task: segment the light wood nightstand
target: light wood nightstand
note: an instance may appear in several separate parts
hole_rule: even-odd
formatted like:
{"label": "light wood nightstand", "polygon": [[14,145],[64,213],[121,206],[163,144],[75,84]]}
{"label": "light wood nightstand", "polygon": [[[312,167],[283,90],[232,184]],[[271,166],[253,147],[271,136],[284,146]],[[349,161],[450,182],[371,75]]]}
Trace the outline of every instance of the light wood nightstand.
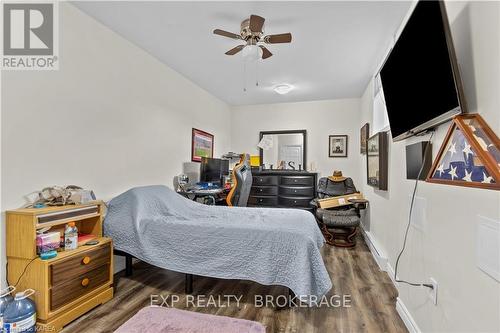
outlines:
{"label": "light wood nightstand", "polygon": [[[19,209],[6,212],[6,241],[9,283],[14,284],[19,280],[16,290],[34,289],[35,293],[33,298],[36,304],[38,329],[52,332],[60,330],[67,324],[91,309],[110,300],[113,296],[113,251],[112,240],[102,235],[103,210],[104,204],[99,201],[83,205],[73,205],[35,209]],[[89,246],[80,243],[78,249],[59,252],[56,258],[48,260],[41,260],[36,254],[36,230],[50,226],[50,231],[60,231],[63,235],[65,224],[69,222],[75,222],[79,232],[96,236],[99,244]]]}

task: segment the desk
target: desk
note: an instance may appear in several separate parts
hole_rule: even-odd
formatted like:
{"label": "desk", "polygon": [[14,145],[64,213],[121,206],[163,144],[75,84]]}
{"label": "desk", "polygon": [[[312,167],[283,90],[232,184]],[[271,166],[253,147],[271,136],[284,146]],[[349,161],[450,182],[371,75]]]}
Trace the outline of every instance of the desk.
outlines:
{"label": "desk", "polygon": [[226,191],[222,188],[216,189],[194,189],[176,192],[184,196],[189,199],[194,200],[199,199],[197,198],[202,198],[205,204],[212,205],[216,205],[217,202],[224,200]]}

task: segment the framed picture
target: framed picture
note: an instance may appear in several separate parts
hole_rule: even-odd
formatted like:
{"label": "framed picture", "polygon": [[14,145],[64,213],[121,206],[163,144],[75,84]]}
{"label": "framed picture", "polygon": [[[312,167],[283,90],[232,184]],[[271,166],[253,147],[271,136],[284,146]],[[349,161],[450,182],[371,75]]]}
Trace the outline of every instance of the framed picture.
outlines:
{"label": "framed picture", "polygon": [[360,153],[362,154],[366,154],[367,140],[369,136],[369,123],[367,123],[361,128],[360,133]]}
{"label": "framed picture", "polygon": [[367,139],[367,184],[381,190],[387,190],[388,186],[388,132],[380,132]]}
{"label": "framed picture", "polygon": [[348,136],[346,135],[330,135],[329,138],[329,157],[347,157],[348,147]]}
{"label": "framed picture", "polygon": [[213,158],[214,136],[211,134],[201,130],[193,128],[192,131],[192,137],[191,160],[194,162],[201,162],[202,157],[206,157]]}

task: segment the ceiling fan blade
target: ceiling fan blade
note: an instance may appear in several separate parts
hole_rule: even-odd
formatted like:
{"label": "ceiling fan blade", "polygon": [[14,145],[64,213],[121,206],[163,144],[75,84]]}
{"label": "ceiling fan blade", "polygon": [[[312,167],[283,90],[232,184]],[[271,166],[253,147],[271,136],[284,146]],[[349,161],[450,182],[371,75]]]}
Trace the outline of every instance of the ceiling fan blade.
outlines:
{"label": "ceiling fan blade", "polygon": [[262,17],[255,15],[251,15],[250,18],[249,27],[252,32],[262,32],[262,30],[264,23],[265,19]]}
{"label": "ceiling fan blade", "polygon": [[239,45],[235,47],[224,53],[227,55],[233,55],[241,51],[245,46],[246,45]]}
{"label": "ceiling fan blade", "polygon": [[291,33],[284,33],[282,34],[278,34],[265,36],[264,39],[265,42],[270,44],[283,43],[289,43],[292,41],[292,37]]}
{"label": "ceiling fan blade", "polygon": [[265,46],[259,45],[259,46],[262,50],[263,51],[262,55],[262,59],[266,59],[272,56],[273,55]]}
{"label": "ceiling fan blade", "polygon": [[219,29],[215,29],[213,32],[214,34],[230,38],[235,39],[242,39],[240,35],[233,33],[229,32]]}

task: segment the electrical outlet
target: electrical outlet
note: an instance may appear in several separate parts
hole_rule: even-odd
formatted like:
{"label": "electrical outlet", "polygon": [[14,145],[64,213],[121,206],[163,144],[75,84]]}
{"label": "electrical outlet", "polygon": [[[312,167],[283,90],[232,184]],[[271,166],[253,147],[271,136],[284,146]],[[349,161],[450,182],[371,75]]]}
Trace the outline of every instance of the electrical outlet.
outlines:
{"label": "electrical outlet", "polygon": [[433,288],[429,290],[429,297],[435,306],[436,304],[437,306],[437,301],[438,285],[437,281],[433,278],[430,278],[430,283],[433,287]]}

